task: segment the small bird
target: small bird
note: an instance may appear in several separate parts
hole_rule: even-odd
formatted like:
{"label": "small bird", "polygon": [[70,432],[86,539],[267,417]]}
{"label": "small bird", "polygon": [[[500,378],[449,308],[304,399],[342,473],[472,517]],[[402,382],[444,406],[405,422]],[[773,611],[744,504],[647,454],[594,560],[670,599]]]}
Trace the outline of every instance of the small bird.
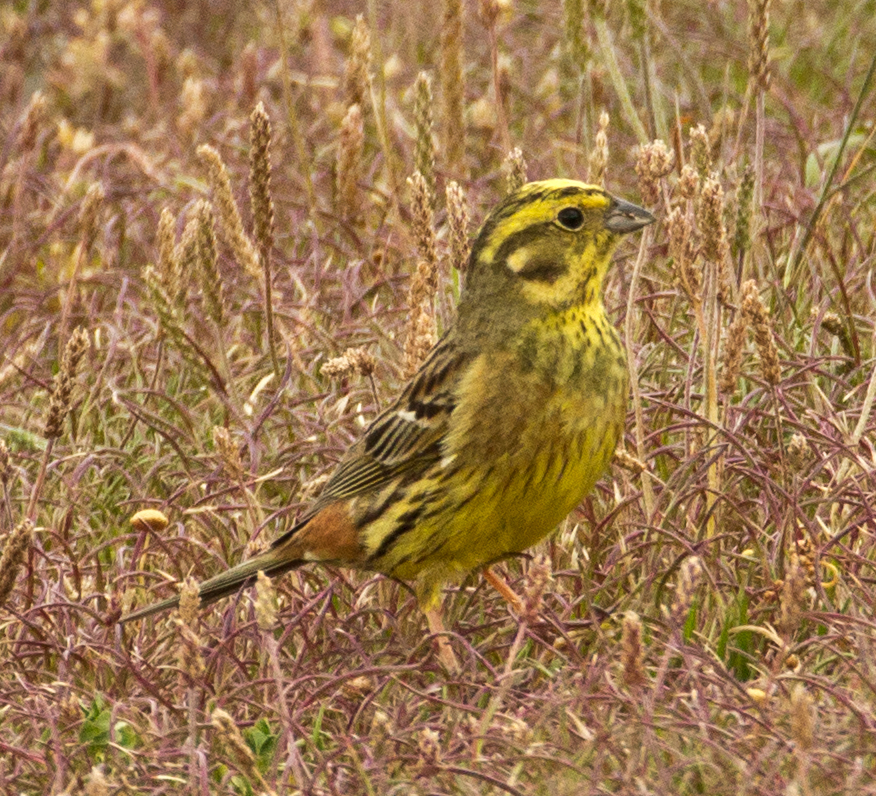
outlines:
{"label": "small bird", "polygon": [[[486,219],[473,245],[455,321],[392,403],[348,450],[310,509],[266,551],[201,584],[201,602],[210,603],[254,581],[259,571],[271,577],[311,562],[329,563],[416,581],[416,594],[434,632],[442,628],[437,610],[442,584],[535,545],[578,505],[607,467],[623,429],[627,403],[628,379],[625,350],[602,305],[602,283],[619,239],[655,221],[647,210],[613,197],[600,187],[561,178],[527,184],[508,196]],[[176,596],[121,617],[124,623],[177,606]]]}

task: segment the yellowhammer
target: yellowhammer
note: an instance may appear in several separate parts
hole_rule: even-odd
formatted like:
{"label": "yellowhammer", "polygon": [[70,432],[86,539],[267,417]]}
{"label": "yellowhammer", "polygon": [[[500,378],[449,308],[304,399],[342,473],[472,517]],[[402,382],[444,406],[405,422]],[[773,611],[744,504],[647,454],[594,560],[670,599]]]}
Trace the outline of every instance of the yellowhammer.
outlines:
{"label": "yellowhammer", "polygon": [[[324,562],[416,580],[420,604],[431,616],[444,582],[534,545],[548,534],[580,502],[606,468],[622,432],[627,402],[628,381],[624,348],[605,312],[601,295],[602,282],[618,239],[654,221],[653,216],[638,206],[614,198],[598,187],[566,179],[529,183],[506,198],[487,218],[474,243],[455,324],[438,342],[396,400],[376,418],[360,440],[349,449],[310,510],[267,551],[201,584],[201,601],[214,601],[251,582],[260,570],[271,577],[310,562]],[[122,621],[138,619],[178,604],[174,597],[128,615]]]}

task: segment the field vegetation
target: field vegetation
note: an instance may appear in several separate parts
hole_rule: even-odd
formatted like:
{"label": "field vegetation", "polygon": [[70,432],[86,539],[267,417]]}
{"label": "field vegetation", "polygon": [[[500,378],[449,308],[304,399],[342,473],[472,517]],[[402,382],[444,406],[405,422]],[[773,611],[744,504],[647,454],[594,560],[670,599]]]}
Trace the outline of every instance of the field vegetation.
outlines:
{"label": "field vegetation", "polygon": [[[19,794],[739,794],[876,794],[876,193],[874,179],[876,3],[774,2],[459,0],[268,0],[261,2],[136,0],[12,1],[0,10],[0,791]],[[444,669],[409,586],[368,574],[309,567],[199,611],[188,599],[179,612],[120,627],[120,613],[175,593],[179,582],[209,577],[264,546],[314,497],[332,467],[450,322],[465,276],[465,251],[482,217],[516,183],[557,176],[589,180],[651,209],[659,222],[622,246],[609,277],[606,302],[629,348],[633,385],[624,447],[592,496],[540,548],[498,566],[524,604],[518,616],[478,575],[445,590],[445,617],[460,670]]]}

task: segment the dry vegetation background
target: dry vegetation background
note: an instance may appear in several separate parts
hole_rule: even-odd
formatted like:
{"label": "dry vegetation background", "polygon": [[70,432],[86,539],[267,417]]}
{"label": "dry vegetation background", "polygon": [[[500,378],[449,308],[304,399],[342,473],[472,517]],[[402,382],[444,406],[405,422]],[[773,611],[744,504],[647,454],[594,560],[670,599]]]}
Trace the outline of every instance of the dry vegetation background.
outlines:
{"label": "dry vegetation background", "polygon": [[[2,478],[0,600],[0,793],[578,794],[583,793],[831,794],[876,792],[876,494],[874,328],[876,313],[872,55],[876,49],[876,4],[869,2],[626,2],[269,0],[15,2],[0,8],[0,474]],[[500,566],[528,606],[519,618],[477,577],[446,591],[447,618],[461,671],[443,671],[409,589],[378,577],[310,568],[204,610],[118,627],[118,612],[173,593],[177,581],[214,574],[272,538],[306,503],[339,456],[399,386],[424,343],[448,324],[459,287],[466,204],[474,226],[525,169],[529,177],[588,177],[653,209],[660,222],[621,248],[606,297],[631,351],[635,377],[625,449],[596,492],[537,554]],[[144,507],[164,512],[171,524],[128,521]],[[417,167],[423,174],[418,212],[407,179]],[[224,161],[232,197],[221,188]]]}

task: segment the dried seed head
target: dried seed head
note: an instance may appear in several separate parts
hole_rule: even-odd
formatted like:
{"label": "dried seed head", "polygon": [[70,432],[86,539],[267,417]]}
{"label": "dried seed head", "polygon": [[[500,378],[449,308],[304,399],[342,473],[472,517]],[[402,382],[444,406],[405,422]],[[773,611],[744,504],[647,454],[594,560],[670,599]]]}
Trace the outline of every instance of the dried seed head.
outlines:
{"label": "dried seed head", "polygon": [[242,476],[243,468],[240,457],[238,445],[234,442],[228,429],[220,426],[214,426],[212,430],[213,442],[226,472],[231,478],[238,479]]}
{"label": "dried seed head", "polygon": [[33,522],[29,519],[25,519],[18,524],[6,538],[3,547],[2,555],[0,555],[0,607],[5,604],[12,590],[20,568],[26,554],[30,548],[34,527]]}
{"label": "dried seed head", "polygon": [[675,208],[667,214],[665,221],[669,240],[669,252],[674,261],[676,275],[678,282],[687,296],[691,304],[695,306],[701,302],[702,279],[701,270],[694,265],[698,252],[695,242],[693,228],[688,214],[680,208]]}
{"label": "dried seed head", "polygon": [[690,129],[691,161],[701,181],[712,171],[712,165],[711,148],[707,132],[702,124]]}
{"label": "dried seed head", "polygon": [[191,75],[185,78],[180,94],[179,103],[181,111],[176,120],[177,127],[184,136],[195,137],[200,126],[208,114],[209,108],[209,101],[206,81],[201,76]]}
{"label": "dried seed head", "polygon": [[691,199],[695,197],[697,193],[699,184],[699,178],[694,168],[689,164],[685,164],[682,168],[677,184],[676,189],[678,193],[682,198]]}
{"label": "dried seed head", "polygon": [[183,303],[184,289],[181,260],[176,256],[175,245],[175,221],[170,209],[165,207],[161,211],[158,228],[158,242],[159,254],[157,266],[157,276],[171,306],[177,308]]}
{"label": "dried seed head", "polygon": [[462,32],[463,28],[463,0],[444,0],[444,5],[440,41],[440,50],[441,126],[448,171],[452,177],[464,177],[465,138],[463,50]]}
{"label": "dried seed head", "polygon": [[680,626],[686,621],[702,576],[702,564],[699,557],[693,556],[684,560],[679,569],[679,576],[676,586],[674,599],[670,611],[671,618],[675,624]]}
{"label": "dried seed head", "polygon": [[262,261],[263,271],[270,268],[270,256],[274,241],[274,206],[271,194],[270,153],[271,135],[271,124],[263,103],[259,102],[250,117],[251,126],[250,133],[250,196],[255,238]]}
{"label": "dried seed head", "polygon": [[428,187],[429,195],[435,197],[435,148],[433,136],[433,98],[430,76],[425,72],[419,72],[415,86],[415,99],[414,118],[416,135],[415,144],[415,170],[422,174]]}
{"label": "dried seed head", "polygon": [[437,248],[433,224],[433,212],[434,198],[430,196],[426,179],[416,170],[408,180],[412,193],[412,214],[413,230],[419,257],[423,260],[432,268],[437,268],[438,261],[437,254]]}
{"label": "dried seed head", "polygon": [[613,461],[622,468],[636,474],[640,474],[644,472],[648,469],[646,464],[622,448],[617,448],[615,452]]}
{"label": "dried seed head", "polygon": [[363,349],[348,348],[343,355],[327,360],[320,370],[321,374],[329,378],[336,378],[345,376],[355,371],[365,377],[370,377],[376,368],[376,360],[374,356]]}
{"label": "dried seed head", "polygon": [[597,185],[604,185],[606,169],[609,155],[607,139],[607,132],[609,124],[609,114],[603,110],[600,114],[597,132],[594,141],[594,147],[588,158],[588,179],[590,183]]}
{"label": "dried seed head", "polygon": [[552,574],[550,560],[543,554],[538,554],[533,559],[527,569],[524,586],[522,618],[528,623],[536,621],[541,607],[546,589],[552,581]]}
{"label": "dried seed head", "polygon": [[[831,312],[826,312],[823,316],[821,322],[822,327],[831,334],[837,337],[846,356],[850,358],[855,358],[856,354],[855,347],[847,325],[837,313]],[[812,317],[817,320],[818,314],[817,308],[812,308]]]}
{"label": "dried seed head", "polygon": [[197,203],[191,216],[186,223],[179,242],[174,249],[174,257],[182,278],[189,280],[197,279],[199,274],[199,267],[197,247],[199,206]]}
{"label": "dried seed head", "polygon": [[795,433],[791,438],[787,444],[786,451],[790,465],[793,469],[798,471],[802,469],[806,463],[810,455],[808,443],[806,437],[800,433]]}
{"label": "dried seed head", "polygon": [[731,254],[724,218],[724,191],[716,175],[714,174],[703,180],[698,211],[698,226],[702,234],[702,250],[705,257],[717,265],[717,291],[719,301],[726,306],[730,304],[735,291],[729,267]]}
{"label": "dried seed head", "polygon": [[646,683],[647,679],[644,669],[643,658],[642,625],[639,617],[634,611],[628,611],[624,616],[622,628],[621,653],[622,681],[631,689],[639,689]]}
{"label": "dried seed head", "polygon": [[45,96],[41,91],[36,91],[32,96],[26,111],[19,135],[18,141],[19,147],[23,153],[30,152],[35,146],[40,129],[45,121],[47,114],[47,104]]}
{"label": "dried seed head", "polygon": [[351,223],[360,221],[360,196],[359,183],[361,178],[362,160],[364,144],[364,129],[361,108],[357,103],[349,107],[341,126],[337,165],[337,200],[340,213]]}
{"label": "dried seed head", "polygon": [[7,446],[4,440],[0,439],[0,486],[6,487],[11,479],[12,472],[11,457]]}
{"label": "dried seed head", "polygon": [[772,386],[778,385],[781,377],[781,369],[768,311],[760,298],[755,280],[749,280],[742,287],[742,312],[746,314],[748,320],[754,331],[756,347],[759,355],[761,368],[764,379]]}
{"label": "dried seed head", "polygon": [[176,317],[176,311],[163,285],[163,280],[157,269],[152,264],[147,264],[143,270],[142,276],[147,288],[149,297],[149,305],[155,310],[160,322],[160,334],[172,333],[177,324]]}
{"label": "dried seed head", "polygon": [[347,106],[358,105],[363,108],[368,97],[371,77],[371,68],[372,58],[370,32],[362,14],[356,17],[351,37],[349,57],[347,61],[344,82],[344,88]]}
{"label": "dried seed head", "polygon": [[469,212],[464,192],[456,182],[451,181],[446,187],[446,196],[448,216],[450,245],[450,265],[460,271],[467,267],[471,248],[468,229],[469,225]]}
{"label": "dried seed head", "polygon": [[674,154],[661,139],[640,147],[635,168],[639,181],[639,187],[643,202],[647,205],[653,205],[657,203],[660,195],[659,186],[659,181],[671,172],[674,164]]}
{"label": "dried seed head", "polygon": [[737,211],[734,238],[734,248],[737,253],[743,253],[749,248],[751,241],[751,222],[753,206],[753,200],[755,181],[755,172],[751,166],[747,165],[742,174],[737,192]]}
{"label": "dried seed head", "polygon": [[92,246],[97,234],[99,213],[105,197],[103,186],[99,183],[94,183],[89,187],[80,209],[79,219],[80,237],[83,251],[87,252]]}
{"label": "dried seed head", "polygon": [[373,354],[361,348],[347,349],[346,355],[351,364],[351,367],[360,375],[366,378],[372,376],[376,368],[376,359]]}
{"label": "dried seed head", "polygon": [[523,155],[522,151],[519,147],[515,147],[507,155],[503,164],[507,171],[507,180],[508,194],[515,192],[527,182],[527,165]]}
{"label": "dried seed head", "polygon": [[251,241],[245,232],[237,205],[234,199],[227,169],[218,152],[213,146],[203,145],[196,150],[198,156],[207,169],[209,181],[213,190],[222,235],[238,263],[252,276],[259,278],[261,274],[257,253]]}
{"label": "dried seed head", "polygon": [[425,262],[420,262],[411,283],[409,298],[409,316],[406,333],[404,362],[406,375],[410,377],[418,370],[420,365],[436,342],[435,323],[433,315],[433,301],[437,285],[437,270]]}
{"label": "dried seed head", "polygon": [[704,180],[701,188],[697,222],[703,237],[703,243],[702,250],[705,257],[716,263],[729,256],[729,249],[723,215],[724,207],[724,192],[716,174],[712,174]]}
{"label": "dried seed head", "polygon": [[346,698],[360,702],[375,689],[375,683],[374,679],[366,675],[362,675],[345,680],[341,686],[341,692]]}
{"label": "dried seed head", "polygon": [[737,311],[729,327],[723,343],[723,351],[721,371],[719,386],[720,391],[730,397],[735,391],[740,372],[742,358],[748,326],[748,316],[743,312]]}
{"label": "dried seed head", "polygon": [[46,438],[53,439],[61,436],[64,421],[71,408],[72,395],[76,382],[76,374],[81,360],[89,346],[89,338],[83,327],[77,327],[66,344],[59,370],[55,377],[55,384],[50,403],[44,434]]}
{"label": "dried seed head", "polygon": [[352,363],[345,352],[343,355],[328,359],[322,366],[320,370],[321,375],[327,378],[339,378],[344,377],[351,373],[353,369]]}
{"label": "dried seed head", "polygon": [[277,610],[277,603],[276,592],[271,579],[260,570],[257,575],[256,586],[255,613],[259,628],[263,631],[270,631],[276,626]]}
{"label": "dried seed head", "polygon": [[822,319],[822,326],[830,333],[838,337],[842,335],[845,330],[845,328],[838,314],[833,312],[826,312]]}
{"label": "dried seed head", "polygon": [[777,627],[786,639],[790,640],[796,633],[800,625],[806,587],[806,574],[796,553],[792,553],[781,590],[780,601],[780,612]]}
{"label": "dried seed head", "polygon": [[764,91],[768,89],[770,81],[769,33],[769,12],[770,0],[748,0],[749,52],[749,59],[748,63],[750,79],[754,81],[758,90]]}
{"label": "dried seed head", "polygon": [[[200,279],[204,307],[207,314],[219,328],[223,327],[226,315],[224,283],[218,265],[218,255],[216,243],[213,207],[205,200],[201,200],[195,205],[194,249],[194,267]],[[188,224],[182,238],[185,242],[189,227]]]}
{"label": "dried seed head", "polygon": [[198,584],[193,578],[187,577],[180,586],[180,599],[178,607],[178,618],[185,625],[192,626],[196,622],[201,601]]}
{"label": "dried seed head", "polygon": [[248,774],[255,773],[257,781],[262,779],[255,764],[255,758],[253,753],[243,737],[233,718],[225,710],[215,709],[211,716],[211,723],[216,731],[216,738],[220,745],[234,762]]}
{"label": "dried seed head", "polygon": [[790,713],[791,735],[798,749],[804,752],[810,751],[814,745],[815,718],[812,698],[803,683],[797,683],[792,690],[790,698]]}

